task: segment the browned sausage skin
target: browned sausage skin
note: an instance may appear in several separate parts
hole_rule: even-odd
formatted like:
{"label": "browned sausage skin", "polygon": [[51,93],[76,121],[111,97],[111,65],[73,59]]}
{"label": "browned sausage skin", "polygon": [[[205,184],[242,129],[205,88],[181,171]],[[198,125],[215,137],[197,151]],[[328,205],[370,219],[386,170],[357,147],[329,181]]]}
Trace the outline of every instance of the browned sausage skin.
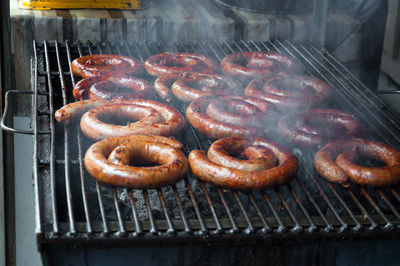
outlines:
{"label": "browned sausage skin", "polygon": [[64,106],[55,112],[55,119],[59,122],[63,122],[67,124],[75,120],[80,119],[83,114],[93,108],[105,105],[112,103],[121,103],[121,104],[125,103],[129,104],[131,102],[127,101],[122,101],[118,100],[110,101],[85,100],[84,100],[82,101],[81,101],[70,103]]}
{"label": "browned sausage skin", "polygon": [[[119,100],[107,101],[86,100],[69,104],[56,111],[55,115],[56,121],[69,123],[72,120],[79,119],[84,113],[93,110],[81,118],[81,130],[89,137],[98,140],[106,137],[124,135],[129,135],[136,131],[135,134],[156,135],[166,136],[175,135],[181,131],[184,127],[185,121],[182,115],[176,110],[164,104],[149,100],[137,99],[136,100],[126,101]],[[137,118],[144,118],[144,121],[123,127],[117,125],[101,123],[98,118],[102,115],[108,115],[114,115],[118,114],[124,116],[131,117],[134,121]],[[160,116],[162,119],[160,122]]]}
{"label": "browned sausage skin", "polygon": [[[153,109],[150,108],[132,104],[111,104],[98,107],[90,110],[84,114],[81,119],[80,126],[83,133],[88,137],[95,140],[99,140],[104,138],[113,136],[114,137],[132,135],[152,135],[152,126],[158,123],[162,123],[164,120],[161,114]],[[126,125],[116,125],[115,122],[123,119],[129,121],[136,121],[138,122],[133,122]],[[102,122],[102,120],[106,119],[114,121],[113,124]]]}
{"label": "browned sausage skin", "polygon": [[239,79],[250,80],[263,76],[270,76],[285,72],[294,73],[300,72],[301,68],[299,63],[296,60],[278,53],[270,52],[262,52],[264,51],[254,52],[247,51],[245,52],[240,52],[227,55],[221,62],[221,67],[224,72]]}
{"label": "browned sausage skin", "polygon": [[[374,186],[384,186],[394,184],[400,180],[400,153],[394,148],[382,143],[374,141],[369,141],[361,139],[352,139],[354,140],[339,141],[325,145],[324,147],[317,152],[314,158],[314,165],[318,173],[330,181],[344,184],[350,180],[361,185]],[[354,162],[357,156],[362,154],[380,160],[387,165],[383,167],[367,167],[358,165]]]}
{"label": "browned sausage skin", "polygon": [[326,143],[338,140],[356,137],[361,137],[364,131],[363,125],[351,114],[343,111],[332,109],[319,109],[315,108],[296,113],[289,114],[281,118],[278,124],[277,129],[278,133],[290,142],[296,145],[307,148],[319,148]]}
{"label": "browned sausage skin", "polygon": [[228,77],[223,76],[215,74],[189,73],[184,73],[171,85],[172,92],[180,101],[187,102],[191,102],[199,98],[204,97],[217,95],[222,96],[238,95],[243,94],[241,86],[238,82]]}
{"label": "browned sausage skin", "polygon": [[[163,137],[157,136],[147,136],[135,135],[137,136],[117,137],[113,137],[94,143],[88,150],[85,155],[84,163],[87,170],[92,176],[101,182],[116,186],[143,189],[160,187],[176,183],[188,173],[188,163],[186,158],[181,149],[182,145],[177,141]],[[152,163],[160,164],[159,166],[145,167],[137,167],[123,164],[132,161],[132,157],[144,161]]]}
{"label": "browned sausage skin", "polygon": [[[217,141],[217,143],[223,143],[224,148],[234,145],[238,142],[246,141],[249,143],[238,147],[251,146],[256,146],[258,149],[263,148],[273,153],[279,164],[271,168],[257,171],[248,171],[236,169],[241,167],[236,159],[233,159],[229,167],[222,165],[211,160],[204,151],[194,150],[189,154],[189,164],[194,175],[203,181],[215,184],[215,185],[231,189],[252,190],[261,189],[269,187],[278,186],[290,181],[296,173],[298,168],[298,163],[296,157],[286,148],[276,143],[270,142],[264,139],[257,138],[251,139],[247,139],[240,137],[232,137],[223,139]],[[222,162],[226,161],[227,156],[224,153],[218,162]]]}
{"label": "browned sausage skin", "polygon": [[[186,108],[186,118],[191,125],[202,133],[211,138],[222,138],[232,136],[259,136],[263,134],[262,122],[258,127],[251,124],[254,120],[247,120],[242,117],[246,123],[239,125],[228,123],[229,122],[236,117],[240,120],[242,114],[237,113],[235,110],[215,114],[214,118],[208,115],[216,110],[207,112],[209,105],[214,102],[218,105],[219,100],[227,102],[231,101],[235,103],[240,102],[240,106],[250,106],[251,112],[255,114],[261,113],[261,116],[267,113],[269,110],[266,103],[261,100],[249,99],[246,97],[223,97],[215,99],[214,97],[204,97],[194,101]],[[251,116],[247,113],[243,114],[245,118]],[[256,105],[257,102],[260,105]]]}
{"label": "browned sausage skin", "polygon": [[79,76],[83,78],[104,76],[123,75],[121,74],[130,75],[139,75],[143,73],[143,64],[138,60],[134,58],[126,56],[107,54],[99,55],[101,54],[95,54],[76,58],[71,64],[71,69],[74,75]]}
{"label": "browned sausage skin", "polygon": [[76,100],[84,100],[87,96],[91,99],[98,100],[111,100],[113,99],[130,100],[137,98],[152,98],[154,95],[154,91],[151,85],[146,81],[142,79],[131,77],[118,76],[114,77],[92,77],[80,80],[74,87],[73,91],[73,95]]}
{"label": "browned sausage skin", "polygon": [[162,75],[157,78],[154,83],[154,87],[158,95],[167,102],[169,103],[170,102],[173,100],[173,96],[171,91],[171,87],[172,85],[176,80],[176,78],[175,77],[171,77],[167,75]]}
{"label": "browned sausage skin", "polygon": [[332,90],[326,83],[316,78],[308,76],[290,75],[279,75],[272,77],[265,77],[256,79],[250,82],[245,89],[245,93],[246,95],[262,99],[271,103],[277,110],[285,112],[286,111],[305,109],[322,104],[331,96]]}
{"label": "browned sausage skin", "polygon": [[186,72],[213,73],[218,72],[218,65],[216,61],[212,58],[208,56],[204,55],[189,53],[176,53],[166,52],[151,56],[145,61],[144,65],[147,71],[150,75],[157,76],[165,75],[171,77],[177,78],[180,74]]}

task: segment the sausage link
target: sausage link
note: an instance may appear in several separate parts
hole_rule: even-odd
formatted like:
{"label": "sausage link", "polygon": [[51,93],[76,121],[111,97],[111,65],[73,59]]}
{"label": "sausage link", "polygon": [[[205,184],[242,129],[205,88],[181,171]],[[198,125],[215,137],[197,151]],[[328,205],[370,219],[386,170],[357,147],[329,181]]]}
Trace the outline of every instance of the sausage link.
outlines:
{"label": "sausage link", "polygon": [[[184,177],[188,171],[188,163],[186,157],[180,149],[183,145],[174,140],[158,136],[146,136],[136,135],[138,136],[118,137],[108,138],[93,144],[88,150],[85,155],[84,163],[88,173],[101,182],[116,186],[141,189],[154,188],[174,184]],[[159,166],[145,167],[136,167],[128,165],[122,165],[121,162],[129,162],[131,157],[135,157],[150,162],[160,164]],[[108,158],[115,148],[117,148],[109,161]]]}
{"label": "sausage link", "polygon": [[213,73],[218,72],[218,65],[216,61],[212,58],[208,56],[190,53],[174,53],[166,52],[151,56],[145,61],[144,65],[147,71],[150,75],[157,76],[165,75],[177,78],[181,74],[185,72]]}
{"label": "sausage link", "polygon": [[141,75],[144,69],[142,63],[138,60],[132,57],[118,55],[106,54],[101,55],[99,54],[95,54],[76,58],[71,64],[71,70],[74,75],[79,76],[83,78],[94,77],[100,77],[120,75]]}
{"label": "sausage link", "polygon": [[[232,189],[252,190],[261,189],[269,187],[278,186],[290,181],[296,173],[298,168],[298,163],[296,157],[288,150],[284,147],[278,144],[260,138],[256,138],[248,141],[253,145],[264,147],[272,152],[276,157],[278,162],[277,166],[261,171],[245,171],[217,164],[210,160],[204,151],[194,150],[189,154],[189,164],[194,175],[203,181],[227,188]],[[232,141],[229,137],[227,141]]]}
{"label": "sausage link", "polygon": [[[400,153],[392,147],[380,142],[363,140],[364,139],[353,139],[355,140],[340,141],[328,144],[318,151],[314,158],[314,166],[319,174],[332,182],[345,183],[350,180],[361,185],[374,186],[381,186],[392,185],[400,180]],[[353,161],[361,154],[383,161],[387,166],[379,167],[369,167],[358,165]]]}

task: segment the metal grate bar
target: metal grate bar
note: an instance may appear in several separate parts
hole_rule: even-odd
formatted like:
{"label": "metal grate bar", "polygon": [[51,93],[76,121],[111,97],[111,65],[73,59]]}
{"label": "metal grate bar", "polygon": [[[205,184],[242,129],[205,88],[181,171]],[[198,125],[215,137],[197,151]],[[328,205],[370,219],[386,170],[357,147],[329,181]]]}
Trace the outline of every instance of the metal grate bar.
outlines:
{"label": "metal grate bar", "polygon": [[[52,205],[53,229],[54,235],[59,233],[57,212],[56,195],[55,167],[55,127],[53,118],[54,116],[54,94],[50,72],[50,64],[48,55],[48,51],[47,42],[45,42],[44,45],[45,56],[46,66],[47,77],[49,89],[49,104],[50,126],[50,158],[49,156],[50,164],[50,174],[52,178],[50,180],[51,191]],[[57,55],[58,57],[58,52]]]}
{"label": "metal grate bar", "polygon": [[[239,205],[248,225],[247,232],[253,232],[255,229],[253,224],[249,218],[249,214],[247,213],[245,208],[244,208],[239,196],[237,192],[233,192],[234,197]],[[203,53],[207,55],[207,50],[203,45],[202,43],[198,43],[201,48]],[[222,59],[220,55],[213,49],[212,50],[213,52],[216,57],[220,60]],[[231,215],[229,215],[230,211],[228,205],[224,204],[225,209],[226,208],[229,218],[231,218]],[[222,193],[221,194],[220,188],[217,188],[218,191],[222,202],[224,203],[225,202],[223,198],[221,197]],[[193,51],[197,51],[196,50],[192,42],[188,42]],[[232,225],[235,223],[232,218]],[[203,150],[206,150],[205,147],[202,147]]]}
{"label": "metal grate bar", "polygon": [[[332,186],[328,186],[330,190],[344,207],[349,213],[350,215],[356,223],[358,222],[354,215],[348,207],[344,202],[342,198],[334,191]],[[277,43],[279,43],[291,56],[295,57],[285,46],[278,41]],[[299,54],[307,60],[314,69],[316,69],[316,67],[305,57],[297,50],[296,50]],[[292,44],[289,43],[291,46],[295,48]],[[324,74],[320,73],[318,73],[322,75]],[[325,76],[325,80],[327,79]],[[312,169],[311,171],[313,171]]]}
{"label": "metal grate bar", "polygon": [[288,185],[289,189],[292,196],[295,200],[295,201],[299,206],[309,223],[310,225],[308,229],[309,232],[313,232],[316,228],[316,227],[309,214],[306,210],[300,199],[297,195],[293,187],[289,184]]}
{"label": "metal grate bar", "polygon": [[[185,177],[184,181],[188,190],[191,200],[195,209],[196,214],[198,218],[200,225],[200,229],[203,234],[207,231],[204,221],[201,216],[200,209],[198,208],[198,204],[195,197],[191,187],[187,179]],[[135,47],[138,53],[141,62],[144,62],[144,60],[137,45],[135,45]],[[147,57],[151,56],[151,54],[147,46],[148,45],[144,45],[146,53],[147,53]],[[187,220],[183,211],[181,211],[181,216],[185,222]],[[174,193],[175,195],[179,195],[177,191],[175,185],[174,187]],[[188,223],[187,222],[185,223],[186,229],[190,231]],[[128,50],[130,55],[132,54],[129,48]],[[178,203],[181,200],[176,197]]]}
{"label": "metal grate bar", "polygon": [[[358,116],[362,117],[365,122],[369,125],[371,129],[374,129],[374,132],[388,143],[392,143],[392,139],[388,138],[382,134],[382,128],[391,133],[391,137],[396,139],[399,143],[400,139],[386,124],[385,125],[377,115],[377,112],[370,111],[369,106],[374,106],[372,102],[365,103],[352,89],[348,89],[345,83],[341,80],[324,65],[312,54],[299,43],[299,48],[295,47],[294,45],[289,43],[297,52],[297,53],[301,54],[303,58],[309,58],[308,62],[312,65],[311,60],[317,65],[318,65],[329,74],[337,82],[341,85],[341,87],[346,89],[348,94],[354,96],[352,97],[361,100],[357,100],[357,104],[352,105],[350,101],[350,97],[343,94],[344,93],[336,89],[335,91],[341,95],[343,99],[349,102],[349,105],[353,108],[357,110]],[[327,75],[323,74],[318,69],[318,74],[322,76],[326,80],[328,84],[335,88],[335,87],[330,81]],[[379,123],[380,129],[377,129],[375,124],[372,124],[372,120],[371,117],[373,117],[375,122]],[[304,57],[303,53],[306,55]],[[316,67],[313,68],[317,69]]]}
{"label": "metal grate bar", "polygon": [[127,193],[129,198],[129,202],[132,210],[133,218],[135,225],[135,231],[134,236],[138,236],[143,234],[143,229],[138,217],[136,205],[135,201],[133,197],[132,190],[129,190],[125,189],[125,190]]}
{"label": "metal grate bar", "polygon": [[[77,131],[78,151],[79,167],[81,183],[81,189],[82,197],[84,208],[85,216],[87,224],[87,233],[91,234],[92,232],[92,227],[90,219],[89,209],[87,200],[86,185],[86,178],[83,167],[82,146],[82,137],[81,132],[79,127],[77,127]],[[74,88],[75,84],[75,78],[72,72],[71,65],[72,61],[71,56],[70,46],[68,40],[65,43],[67,55],[68,62],[70,69],[70,73],[72,85]],[[78,46],[80,57],[82,53],[81,50],[80,42],[77,43]]]}
{"label": "metal grate bar", "polygon": [[225,208],[226,211],[232,226],[231,230],[230,231],[231,233],[235,233],[239,232],[239,229],[235,220],[230,209],[226,200],[223,194],[223,190],[218,188],[217,191]]}
{"label": "metal grate bar", "polygon": [[119,228],[120,228],[119,232],[116,232],[117,235],[125,235],[126,233],[126,231],[122,216],[120,210],[119,202],[117,194],[116,189],[115,187],[112,187],[112,192],[113,196],[114,204],[116,211],[118,222]]}
{"label": "metal grate bar", "polygon": [[255,231],[255,228],[249,217],[249,215],[246,211],[242,202],[240,199],[240,196],[239,196],[237,191],[232,191],[233,194],[235,199],[239,206],[243,214],[248,225],[247,230],[246,228],[246,233],[251,233]]}
{"label": "metal grate bar", "polygon": [[[298,152],[294,147],[289,147],[298,155],[300,171],[295,179],[283,186],[258,192],[226,191],[201,181],[190,174],[177,185],[153,190],[135,190],[118,188],[104,185],[95,180],[89,180],[83,164],[83,153],[88,143],[77,126],[77,137],[71,136],[73,128],[61,139],[55,138],[56,129],[66,130],[61,125],[53,124],[54,104],[66,103],[66,89],[76,84],[70,68],[64,72],[61,66],[70,65],[75,54],[111,53],[126,54],[144,60],[155,53],[164,52],[166,47],[173,51],[205,53],[221,61],[226,54],[246,50],[271,50],[290,55],[302,62],[306,71],[321,78],[336,89],[340,106],[353,109],[371,128],[371,133],[385,142],[397,144],[399,138],[391,138],[392,134],[398,136],[399,126],[390,125],[399,117],[386,112],[374,96],[367,100],[370,93],[363,92],[364,87],[342,65],[311,45],[291,42],[264,42],[258,41],[218,42],[214,41],[174,43],[169,46],[159,43],[101,43],[97,41],[75,44],[51,42],[34,43],[35,63],[34,71],[35,93],[33,100],[32,127],[34,131],[34,163],[36,226],[36,233],[46,230],[43,240],[51,237],[51,241],[84,237],[86,239],[126,239],[175,238],[192,239],[209,233],[223,237],[264,237],[268,234],[278,236],[285,232],[299,233],[319,231],[317,235],[339,236],[344,229],[351,228],[353,233],[366,227],[369,232],[379,227],[389,231],[400,229],[399,195],[396,187],[373,189],[365,189],[355,185],[345,188],[329,183],[318,175],[312,166],[313,151]],[[187,152],[196,148],[206,150],[213,142],[187,125],[182,135],[177,138],[182,141]],[[40,159],[40,146],[43,140],[55,146],[50,154],[64,152],[64,159]],[[49,92],[48,96],[49,111],[38,110],[38,90],[41,83]],[[54,178],[54,190],[60,181],[65,186],[67,198],[57,202],[60,193],[51,194],[51,178]],[[49,122],[50,134],[46,136],[39,135],[38,126],[45,126],[47,115],[51,118]],[[56,170],[50,171],[52,163],[54,168],[61,165],[67,176],[61,181],[56,178]],[[100,212],[93,212],[90,201],[96,193]],[[65,182],[76,170],[81,176],[69,185]],[[51,92],[60,78],[61,94]],[[52,197],[50,202],[43,204],[42,192]],[[186,105],[172,102],[183,113]],[[39,173],[46,173],[50,178],[39,179]],[[368,122],[368,112],[375,113]],[[55,145],[52,136],[59,143],[64,145]],[[377,133],[380,124],[386,125]],[[381,117],[382,121],[372,124]],[[145,79],[153,78],[145,74]],[[77,198],[81,204],[76,205]],[[359,98],[361,103],[356,107]],[[279,137],[271,135],[272,139]],[[374,105],[369,109],[368,104]]]}
{"label": "metal grate bar", "polygon": [[34,184],[35,200],[35,234],[42,234],[42,220],[41,197],[41,193],[39,193],[39,161],[38,144],[39,140],[38,135],[38,119],[36,110],[38,109],[38,57],[37,59],[38,53],[37,48],[36,41],[33,41],[34,63],[34,73],[33,71],[34,79],[34,84],[33,91],[34,95],[32,101],[33,103],[32,118],[33,142],[33,177],[35,185]]}
{"label": "metal grate bar", "polygon": [[[69,155],[69,147],[68,143],[69,139],[69,131],[68,127],[64,127],[64,160],[67,162],[64,164],[65,168],[65,173],[66,195],[69,221],[70,223],[70,234],[76,234],[75,226],[75,222],[73,210],[72,198],[72,194],[70,178]],[[55,42],[55,46],[57,58],[57,63],[60,74],[59,76],[61,84],[63,103],[64,105],[67,104],[66,86],[65,81],[61,67],[59,50],[58,43],[59,42]],[[46,66],[48,59],[48,54],[46,50]],[[47,49],[47,42],[44,42],[45,50]],[[49,90],[51,87],[49,83]],[[48,72],[51,70],[48,68]],[[53,120],[53,117],[50,118]]]}
{"label": "metal grate bar", "polygon": [[163,207],[164,213],[168,226],[167,234],[168,233],[172,234],[176,233],[172,222],[168,212],[168,208],[164,197],[160,188],[157,188],[157,193],[161,202],[161,203]]}
{"label": "metal grate bar", "polygon": [[400,220],[400,216],[398,212],[397,212],[395,208],[390,202],[384,193],[381,189],[377,189],[377,191],[380,195],[381,197],[394,214],[396,217],[396,218]]}
{"label": "metal grate bar", "polygon": [[[168,227],[167,233],[175,233],[175,230],[173,224],[169,215],[168,208],[166,203],[162,192],[161,189],[157,189],[157,194],[161,203],[167,223],[169,228]],[[112,51],[109,42],[106,42],[106,44],[107,50],[109,54],[112,54]],[[119,54],[121,54],[121,51],[118,45],[117,49]]]}
{"label": "metal grate bar", "polygon": [[[291,218],[295,223],[295,227],[291,229],[296,232],[302,230],[302,227],[298,222],[296,218],[291,210],[289,206],[283,198],[280,193],[279,190],[274,190],[274,191],[278,196],[288,213]],[[244,51],[242,47],[235,41],[233,42],[240,51]],[[241,43],[242,42],[248,51],[251,51],[251,49],[242,39]],[[261,51],[261,49],[257,46],[255,46],[258,51]],[[309,217],[309,215],[306,211],[305,216],[308,217]],[[300,205],[300,209],[301,208],[303,212],[303,210]]]}
{"label": "metal grate bar", "polygon": [[[125,234],[124,233],[126,232],[119,206],[119,203],[115,188],[113,187],[112,191],[115,209],[118,221],[119,227],[119,233]],[[102,54],[104,53],[100,43],[98,42],[100,41],[95,41],[95,45],[100,54]],[[107,43],[106,45],[108,50],[109,50],[108,53],[112,53],[111,52]]]}
{"label": "metal grate bar", "polygon": [[[214,204],[205,186],[203,181],[199,180],[199,182],[200,186],[209,205],[211,213],[212,213],[215,223],[216,226],[215,233],[219,233],[222,232],[222,227],[217,214],[214,207]],[[202,150],[203,149],[204,151],[204,148],[201,143],[198,139],[197,135],[193,134],[196,136],[195,138],[198,144],[200,144]],[[177,43],[173,43],[173,47],[176,52],[180,51],[179,50],[179,49],[176,44]],[[195,133],[193,128],[191,127],[192,134],[193,133]],[[187,52],[189,52],[186,46],[184,49]]]}
{"label": "metal grate bar", "polygon": [[360,209],[363,215],[363,217],[368,219],[371,224],[369,228],[369,230],[374,230],[377,226],[376,222],[374,221],[364,207],[360,202],[357,197],[355,197],[354,193],[352,191],[348,190],[348,192],[351,197]]}
{"label": "metal grate bar", "polygon": [[350,216],[353,220],[355,222],[355,226],[353,229],[354,231],[358,231],[361,227],[361,225],[353,213],[344,201],[339,195],[333,185],[329,183],[327,183],[328,186],[333,193],[340,202]]}
{"label": "metal grate bar", "polygon": [[287,211],[289,215],[295,224],[295,226],[290,230],[293,232],[299,232],[303,230],[302,226],[300,224],[293,213],[286,201],[282,196],[280,191],[276,188],[273,190],[276,194]]}
{"label": "metal grate bar", "polygon": [[301,161],[301,167],[304,167],[308,175],[312,181],[316,186],[320,192],[325,201],[336,218],[340,223],[341,225],[341,229],[340,227],[339,231],[343,231],[347,226],[337,212],[328,196],[327,195],[324,191],[320,184],[315,177],[313,173],[314,171],[315,170],[311,169],[308,168],[303,160],[303,158],[299,158],[299,161]]}
{"label": "metal grate bar", "polygon": [[152,212],[151,204],[148,192],[148,190],[142,190],[143,195],[145,200],[146,208],[148,216],[150,223],[151,229],[150,227],[150,232],[151,234],[155,234],[157,233],[157,229],[154,218]]}
{"label": "metal grate bar", "polygon": [[[309,45],[310,49],[323,58],[323,61],[327,63],[330,66],[337,71],[337,73],[353,86],[353,88],[359,92],[359,96],[363,96],[365,98],[370,101],[371,105],[377,111],[375,112],[381,113],[379,108],[376,108],[375,101],[377,102],[379,107],[385,106],[382,100],[377,97],[373,97],[374,101],[367,96],[366,98],[366,93],[373,95],[373,93],[352,73],[347,69],[335,58],[331,54],[327,53],[322,54],[314,45]],[[400,119],[400,114],[396,113],[393,109],[388,109],[384,111],[388,111],[387,112],[398,120]],[[395,125],[400,130],[400,126],[392,121],[391,125]]]}
{"label": "metal grate bar", "polygon": [[271,201],[269,197],[266,192],[267,191],[263,191],[262,193],[265,203],[266,201],[271,210],[275,218],[279,225],[279,226],[276,231],[279,233],[286,231],[286,226],[282,221],[276,210]]}
{"label": "metal grate bar", "polygon": [[262,229],[263,234],[264,233],[267,233],[271,231],[272,231],[271,227],[270,227],[260,209],[254,198],[253,194],[249,193],[246,193],[248,197],[256,211],[258,216],[259,216],[264,226]]}
{"label": "metal grate bar", "polygon": [[[327,225],[327,229],[331,228],[331,226],[328,222],[326,218],[322,213],[319,207],[314,200],[311,195],[304,186],[303,186],[300,181],[301,187],[303,190],[307,195],[314,206],[317,210],[317,211],[326,223]],[[292,195],[296,200],[296,201],[299,205],[302,211],[306,217],[310,224],[309,232],[315,230],[315,226],[310,217],[310,216],[304,207],[301,203],[302,202],[296,199],[297,197],[298,199],[297,195],[292,193]],[[229,52],[233,53],[234,51],[227,43],[223,42],[222,44],[216,44],[216,46],[219,46],[221,50],[224,49],[220,46],[224,45],[229,48]],[[256,44],[252,41],[249,41],[257,48],[258,48]],[[291,187],[289,183],[290,191],[294,191]],[[248,49],[250,49],[247,45]],[[257,49],[260,50],[262,49]]]}
{"label": "metal grate bar", "polygon": [[177,190],[176,185],[172,185],[173,192],[176,200],[178,204],[178,207],[180,211],[182,221],[184,225],[184,231],[187,233],[192,233],[192,231],[186,217],[184,213],[184,210],[181,199]]}
{"label": "metal grate bar", "polygon": [[[376,209],[379,214],[384,220],[388,222],[388,220],[387,218],[380,209],[378,205],[376,204],[375,203],[366,191],[364,189],[364,192],[362,194],[367,197],[367,198],[375,209]],[[322,65],[319,61],[302,46],[301,46],[303,51],[304,51],[307,53],[308,57],[313,59],[314,60],[316,64],[320,64],[322,68],[326,69],[326,71],[329,71],[326,67]],[[380,130],[375,130],[377,134],[381,137],[387,142],[389,142],[385,137],[384,135],[380,133]],[[345,84],[343,84],[341,80],[339,80],[333,73],[331,74],[337,81],[337,82],[341,84],[343,86],[342,87],[346,88]],[[391,226],[390,223],[387,223],[385,227],[390,226]],[[327,81],[327,77],[323,74],[322,75]],[[368,119],[367,118],[363,119],[368,121]],[[298,53],[300,53],[299,49],[298,51],[297,49]],[[294,47],[293,45],[290,46]],[[366,108],[365,106],[364,110]]]}
{"label": "metal grate bar", "polygon": [[82,197],[85,215],[87,225],[86,226],[87,233],[91,234],[92,232],[92,228],[88,206],[86,188],[86,178],[83,167],[82,146],[82,138],[81,134],[82,134],[80,130],[78,130],[77,138],[78,144],[78,149],[79,169],[80,173],[81,185]]}
{"label": "metal grate bar", "polygon": [[390,229],[389,228],[393,227],[393,225],[384,214],[377,204],[376,203],[363,187],[362,186],[360,190],[362,195],[367,198],[370,203],[381,217],[385,222],[387,224],[383,227],[386,229]]}
{"label": "metal grate bar", "polygon": [[[333,228],[332,224],[328,221],[326,217],[322,212],[320,208],[316,203],[314,198],[313,198],[311,194],[302,182],[298,182],[295,178],[294,182],[297,182],[306,194],[308,198],[313,205],[314,207],[317,211],[319,215],[323,220],[326,225],[326,226],[324,229],[324,231],[328,232]],[[313,230],[312,229],[311,225],[309,230]]]}
{"label": "metal grate bar", "polygon": [[[98,181],[97,180],[95,181],[96,187],[97,197],[98,199],[100,211],[102,219],[103,229],[104,234],[109,234],[109,230],[105,213],[103,198],[101,187]],[[86,45],[88,49],[89,55],[92,55],[93,53],[93,49],[92,51],[91,45],[89,41],[88,42],[87,40]],[[81,49],[80,42],[78,42],[79,55],[82,56],[83,56],[82,50]]]}

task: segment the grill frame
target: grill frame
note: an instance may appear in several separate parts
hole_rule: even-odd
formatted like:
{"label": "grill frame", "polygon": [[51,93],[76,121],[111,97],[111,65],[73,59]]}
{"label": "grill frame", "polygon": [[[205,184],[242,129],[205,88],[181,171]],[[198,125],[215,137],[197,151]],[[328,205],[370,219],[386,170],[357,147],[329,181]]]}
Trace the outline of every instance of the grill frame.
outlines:
{"label": "grill frame", "polygon": [[[227,192],[217,188],[217,194],[226,213],[226,217],[219,217],[214,205],[215,198],[209,194],[210,186],[200,181],[199,186],[205,197],[199,199],[189,180],[195,177],[190,174],[183,181],[197,218],[188,219],[176,185],[171,186],[181,216],[179,220],[171,218],[162,189],[153,189],[161,203],[164,220],[155,220],[148,190],[142,190],[148,216],[147,220],[139,219],[136,203],[133,196],[133,190],[127,190],[133,220],[124,219],[120,209],[117,189],[95,182],[101,220],[91,221],[90,208],[86,194],[88,174],[84,170],[83,163],[82,136],[79,130],[77,136],[78,148],[78,160],[70,159],[69,144],[70,128],[63,126],[64,144],[64,160],[56,160],[56,126],[54,120],[54,97],[62,97],[62,103],[67,104],[68,94],[75,83],[75,79],[70,70],[62,68],[61,57],[66,55],[69,66],[73,59],[71,55],[72,49],[77,50],[81,57],[85,51],[92,53],[96,50],[101,53],[122,52],[124,48],[127,55],[134,56],[142,61],[153,53],[164,51],[166,46],[175,51],[182,51],[181,47],[201,53],[206,53],[221,60],[224,53],[246,50],[266,50],[270,49],[298,58],[312,74],[324,80],[338,92],[343,94],[350,104],[354,101],[362,106],[356,114],[365,118],[369,114],[386,130],[379,135],[385,142],[398,147],[400,142],[400,116],[385,105],[336,59],[327,52],[310,44],[274,41],[258,42],[191,42],[167,45],[156,43],[119,43],[79,42],[73,45],[67,41],[63,43],[46,41],[42,43],[33,41],[33,79],[32,118],[33,140],[33,174],[35,186],[35,210],[36,232],[38,244],[72,242],[92,242],[105,241],[137,243],[147,242],[151,244],[173,240],[178,242],[195,241],[225,241],[231,239],[252,240],[270,238],[326,238],[387,235],[400,232],[400,217],[395,206],[399,206],[400,200],[398,186],[385,190],[379,189],[373,190],[362,188],[356,192],[331,184],[320,178],[310,166],[308,158],[298,157],[300,164],[310,177],[310,184],[305,184],[295,179],[288,185],[263,192],[263,199],[270,212],[267,218],[255,196],[256,192],[247,193],[239,192]],[[77,222],[75,217],[71,184],[71,165],[78,164],[80,171],[79,178],[85,222]],[[104,206],[104,191],[112,189],[116,220],[109,222]],[[67,206],[67,221],[60,221],[58,206],[59,193],[65,194]],[[64,165],[65,192],[57,190],[56,165]],[[235,219],[225,193],[230,193],[243,215],[241,219]],[[198,133],[189,126],[185,133],[191,133],[200,149],[207,149]],[[50,154],[48,162],[41,159],[40,152],[44,144],[50,146]],[[326,215],[314,191],[309,190],[310,185],[320,194],[331,215]],[[360,210],[357,214],[342,195],[344,190]],[[205,218],[199,203],[207,202],[210,214]],[[246,209],[249,205],[253,206],[258,217],[251,216]],[[379,205],[384,201],[393,214],[388,214]],[[57,92],[53,83],[55,79],[59,79],[61,90]],[[56,55],[56,70],[50,68],[55,62],[50,56],[51,52]],[[44,197],[47,193],[51,195],[50,203],[44,201]],[[347,214],[342,216],[343,211],[337,211],[338,202]],[[311,205],[318,216],[309,214]],[[393,203],[388,197],[388,192],[397,204]],[[308,206],[303,203],[304,198],[309,200]],[[71,79],[72,84],[67,84],[66,77]],[[377,203],[376,197],[379,193],[381,200]],[[50,132],[43,132],[45,127],[50,128]],[[292,210],[293,201],[298,209]],[[280,203],[278,208],[272,197]],[[247,199],[247,205],[243,201],[243,197]],[[371,206],[364,206],[367,201]],[[287,214],[283,217],[282,210]],[[304,217],[298,216],[299,211]],[[39,62],[45,64],[39,67]]]}

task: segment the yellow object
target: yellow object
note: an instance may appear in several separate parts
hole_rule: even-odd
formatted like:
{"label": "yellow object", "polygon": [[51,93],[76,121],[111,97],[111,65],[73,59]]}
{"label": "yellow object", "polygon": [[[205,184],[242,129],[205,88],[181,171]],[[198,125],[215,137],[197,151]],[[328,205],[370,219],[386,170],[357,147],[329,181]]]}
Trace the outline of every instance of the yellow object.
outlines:
{"label": "yellow object", "polygon": [[141,1],[137,0],[69,0],[65,1],[61,0],[19,0],[18,3],[19,8],[26,9],[40,10],[61,9],[115,9],[142,9]]}

